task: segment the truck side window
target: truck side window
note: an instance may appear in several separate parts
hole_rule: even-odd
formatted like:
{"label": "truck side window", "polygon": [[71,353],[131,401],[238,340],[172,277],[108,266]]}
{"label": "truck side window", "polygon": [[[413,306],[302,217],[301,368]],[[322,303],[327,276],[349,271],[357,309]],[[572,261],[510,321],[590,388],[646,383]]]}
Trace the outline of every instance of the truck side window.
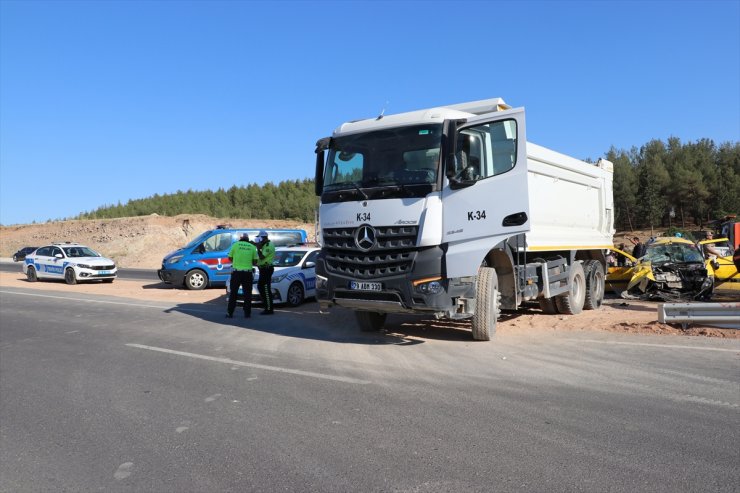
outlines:
{"label": "truck side window", "polygon": [[516,121],[512,119],[494,122],[464,129],[458,138],[458,166],[466,167],[467,171],[461,170],[464,179],[481,179],[501,174],[510,170],[516,165],[517,134]]}

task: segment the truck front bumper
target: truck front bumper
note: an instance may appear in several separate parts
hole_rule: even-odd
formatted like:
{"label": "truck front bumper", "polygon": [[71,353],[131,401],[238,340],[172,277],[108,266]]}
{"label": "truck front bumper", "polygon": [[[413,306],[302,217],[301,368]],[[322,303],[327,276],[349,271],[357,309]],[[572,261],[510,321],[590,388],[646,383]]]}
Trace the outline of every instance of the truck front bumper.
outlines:
{"label": "truck front bumper", "polygon": [[[413,268],[408,274],[368,279],[357,279],[349,276],[328,272],[325,261],[320,254],[317,260],[316,270],[317,276],[316,297],[322,311],[326,311],[332,306],[339,306],[351,309],[384,313],[452,313],[456,308],[458,297],[465,296],[473,285],[453,280],[445,279],[441,268],[444,252],[439,247],[418,251]],[[435,279],[441,288],[436,293],[425,293],[416,286],[421,279]],[[367,290],[351,289],[355,281],[374,283],[380,283],[381,290]]]}

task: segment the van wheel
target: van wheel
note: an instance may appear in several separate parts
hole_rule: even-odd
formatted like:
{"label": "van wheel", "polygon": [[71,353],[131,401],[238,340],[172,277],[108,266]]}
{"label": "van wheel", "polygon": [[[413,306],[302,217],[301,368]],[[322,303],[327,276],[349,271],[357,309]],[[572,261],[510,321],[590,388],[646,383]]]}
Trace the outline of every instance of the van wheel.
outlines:
{"label": "van wheel", "polygon": [[597,260],[587,260],[583,264],[586,282],[586,289],[584,305],[584,309],[589,310],[594,310],[600,308],[603,302],[605,290],[605,276],[602,264]]}
{"label": "van wheel", "polygon": [[500,304],[501,294],[498,288],[498,280],[496,272],[494,268],[484,267],[480,267],[478,273],[476,284],[476,297],[475,312],[472,318],[472,334],[474,340],[488,341],[492,337],[496,330],[497,320],[500,310]]}
{"label": "van wheel", "polygon": [[570,286],[570,291],[566,294],[556,297],[556,305],[560,313],[571,315],[581,313],[583,309],[586,295],[586,283],[584,270],[580,261],[574,263],[570,268],[568,272],[568,283]]}
{"label": "van wheel", "polygon": [[194,269],[186,274],[185,281],[184,283],[186,288],[190,290],[201,290],[206,287],[208,283],[208,279],[206,275],[202,270],[198,269]]}
{"label": "van wheel", "polygon": [[28,282],[36,282],[38,279],[36,271],[34,267],[33,266],[29,266],[26,273]]}
{"label": "van wheel", "polygon": [[383,328],[387,317],[387,313],[383,313],[360,311],[356,311],[355,314],[356,320],[361,331],[366,332],[371,332],[378,331]]}
{"label": "van wheel", "polygon": [[289,305],[294,307],[299,305],[303,303],[304,299],[304,290],[300,282],[296,281],[289,286],[287,293],[286,300]]}
{"label": "van wheel", "polygon": [[77,284],[77,280],[76,275],[73,268],[68,268],[67,270],[66,268],[64,279],[65,277],[65,282],[69,285],[73,285]]}

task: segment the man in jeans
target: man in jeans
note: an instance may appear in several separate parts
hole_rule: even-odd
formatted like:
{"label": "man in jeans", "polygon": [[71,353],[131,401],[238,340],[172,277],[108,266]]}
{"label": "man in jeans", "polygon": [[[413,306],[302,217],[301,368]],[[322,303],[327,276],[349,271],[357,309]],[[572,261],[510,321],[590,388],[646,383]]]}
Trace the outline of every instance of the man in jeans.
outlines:
{"label": "man in jeans", "polygon": [[226,318],[233,318],[233,314],[236,307],[239,288],[241,285],[244,295],[244,308],[245,318],[251,317],[251,306],[253,275],[253,267],[259,259],[256,247],[250,242],[247,234],[245,232],[240,239],[232,245],[227,257],[232,260],[232,269],[230,281],[230,292]]}
{"label": "man in jeans", "polygon": [[271,279],[274,271],[273,262],[275,254],[275,248],[269,240],[266,230],[261,230],[257,239],[258,243],[258,254],[259,258],[258,263],[259,272],[258,291],[263,301],[265,309],[260,313],[263,315],[270,315],[274,313],[273,308],[273,303],[271,285]]}

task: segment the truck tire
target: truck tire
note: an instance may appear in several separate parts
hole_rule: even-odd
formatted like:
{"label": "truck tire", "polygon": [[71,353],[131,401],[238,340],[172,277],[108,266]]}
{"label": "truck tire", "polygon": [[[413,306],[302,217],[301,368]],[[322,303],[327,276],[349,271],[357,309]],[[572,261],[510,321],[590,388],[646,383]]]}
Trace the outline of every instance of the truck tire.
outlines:
{"label": "truck tire", "polygon": [[571,315],[581,313],[584,305],[586,293],[586,282],[584,270],[581,262],[575,262],[570,268],[568,274],[568,283],[570,287],[569,293],[556,297],[556,303],[559,313]]}
{"label": "truck tire", "polygon": [[205,288],[208,284],[208,278],[202,270],[198,269],[193,269],[187,273],[184,280],[184,284],[187,289],[192,290],[201,290]]}
{"label": "truck tire", "polygon": [[498,288],[498,280],[496,272],[494,268],[484,267],[480,267],[479,270],[476,283],[476,305],[475,312],[472,318],[472,334],[474,340],[489,341],[496,330],[497,319],[500,311],[500,302],[501,294]]}
{"label": "truck tire", "polygon": [[355,314],[356,320],[361,331],[366,332],[374,332],[382,329],[386,320],[387,314],[383,313],[362,311],[356,311]]}
{"label": "truck tire", "polygon": [[605,275],[603,265],[597,260],[587,260],[583,264],[586,281],[586,291],[584,305],[584,309],[589,310],[594,310],[600,308],[603,302],[605,290]]}

